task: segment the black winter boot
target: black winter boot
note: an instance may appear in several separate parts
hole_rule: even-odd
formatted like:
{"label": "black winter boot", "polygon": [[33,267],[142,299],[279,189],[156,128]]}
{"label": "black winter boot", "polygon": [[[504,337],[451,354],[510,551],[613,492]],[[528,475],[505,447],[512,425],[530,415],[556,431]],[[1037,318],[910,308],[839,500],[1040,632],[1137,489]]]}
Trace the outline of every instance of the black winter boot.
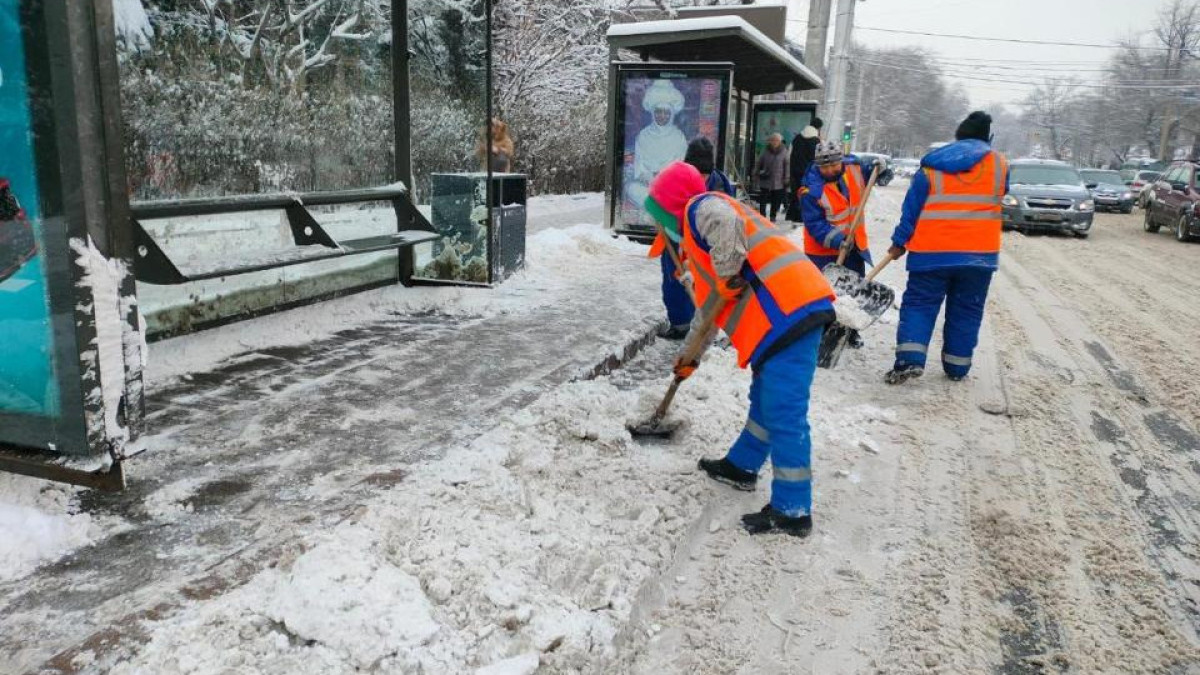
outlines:
{"label": "black winter boot", "polygon": [[756,473],[745,471],[740,469],[724,458],[717,460],[701,458],[698,465],[711,479],[730,485],[738,490],[751,491],[755,489],[758,477]]}
{"label": "black winter boot", "polygon": [[923,375],[924,367],[917,365],[899,365],[887,373],[884,378],[886,383],[892,385],[901,384],[909,380],[917,378]]}
{"label": "black winter boot", "polygon": [[861,349],[865,344],[858,330],[851,329],[848,336],[847,345],[853,349]]}
{"label": "black winter boot", "polygon": [[768,504],[760,512],[747,514],[742,517],[743,527],[751,534],[762,534],[776,532],[798,537],[806,537],[811,532],[813,524],[811,516],[790,517],[776,510]]}
{"label": "black winter boot", "polygon": [[680,341],[686,338],[690,330],[690,325],[686,324],[675,326],[669,324],[660,327],[656,334],[659,338],[674,341]]}

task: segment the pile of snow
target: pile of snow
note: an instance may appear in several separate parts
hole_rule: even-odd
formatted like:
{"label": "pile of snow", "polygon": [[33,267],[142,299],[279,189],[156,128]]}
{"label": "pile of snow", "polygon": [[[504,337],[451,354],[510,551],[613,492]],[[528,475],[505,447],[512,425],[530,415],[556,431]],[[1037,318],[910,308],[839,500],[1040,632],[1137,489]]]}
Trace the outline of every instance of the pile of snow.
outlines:
{"label": "pile of snow", "polygon": [[[646,247],[623,239],[614,239],[608,231],[596,224],[583,224],[564,229],[548,229],[527,238],[526,268],[493,289],[457,287],[388,287],[154,344],[147,375],[150,386],[160,386],[192,372],[201,372],[236,354],[266,347],[304,344],[326,338],[339,331],[373,323],[388,315],[433,312],[454,316],[477,317],[521,313],[570,301],[569,294],[583,282],[607,283],[595,273],[600,264],[617,275],[637,269],[656,276],[656,268],[645,261]],[[616,267],[612,264],[628,264],[628,268]],[[624,256],[626,263],[614,259]]]}
{"label": "pile of snow", "polygon": [[0,474],[0,583],[25,576],[41,564],[53,561],[112,532],[115,523],[97,519],[87,514],[78,513],[77,493],[74,488],[20,476]]}
{"label": "pile of snow", "polygon": [[113,12],[116,35],[126,48],[136,52],[150,47],[150,41],[155,35],[147,14],[140,0],[113,0]]}
{"label": "pile of snow", "polygon": [[[382,494],[341,527],[307,538],[306,553],[261,573],[243,587],[215,601],[194,605],[176,617],[148,626],[153,637],[131,660],[117,665],[112,673],[167,672],[216,673],[239,669],[347,673],[372,669],[382,672],[529,674],[541,667],[554,672],[604,671],[605,664],[615,666],[632,632],[641,635],[639,603],[673,559],[711,499],[724,493],[696,472],[697,456],[718,454],[737,436],[744,423],[750,373],[737,368],[732,350],[711,348],[697,374],[681,389],[675,409],[682,425],[671,443],[642,444],[631,439],[626,425],[649,416],[669,380],[669,347],[659,346],[650,367],[661,365],[665,375],[630,391],[607,379],[571,383],[549,393],[477,440],[413,471],[398,487]],[[856,454],[880,447],[868,435],[872,422],[894,419],[886,410],[848,403],[835,393],[814,400],[814,436],[819,447],[843,446]],[[840,472],[818,465],[817,493]],[[314,497],[326,488],[313,484]],[[553,248],[548,235],[542,250]]]}

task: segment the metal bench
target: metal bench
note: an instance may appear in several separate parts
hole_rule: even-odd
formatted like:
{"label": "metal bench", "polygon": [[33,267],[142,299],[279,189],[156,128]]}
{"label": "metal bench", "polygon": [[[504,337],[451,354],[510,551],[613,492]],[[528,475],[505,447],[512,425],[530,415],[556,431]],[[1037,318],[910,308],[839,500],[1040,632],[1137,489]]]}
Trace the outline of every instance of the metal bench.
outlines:
{"label": "metal bench", "polygon": [[[145,202],[135,202],[131,206],[135,248],[135,275],[138,281],[159,285],[175,285],[355,255],[410,248],[417,244],[437,239],[441,236],[412,203],[404,185],[398,184],[378,188],[312,193],[291,193]],[[169,218],[237,213],[280,209],[285,212],[296,249],[283,254],[235,256],[218,266],[190,267],[172,260],[143,226],[142,221]],[[396,233],[341,241],[335,240],[314,218],[307,207],[373,202],[390,200],[396,213],[399,227]]]}

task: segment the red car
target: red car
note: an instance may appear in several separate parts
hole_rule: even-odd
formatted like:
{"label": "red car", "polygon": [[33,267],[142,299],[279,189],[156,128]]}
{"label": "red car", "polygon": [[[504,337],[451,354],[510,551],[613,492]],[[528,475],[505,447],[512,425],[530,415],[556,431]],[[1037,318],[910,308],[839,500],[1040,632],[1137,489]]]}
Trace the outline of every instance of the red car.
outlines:
{"label": "red car", "polygon": [[1200,235],[1200,187],[1197,183],[1197,175],[1200,171],[1200,161],[1177,161],[1167,167],[1152,189],[1153,195],[1146,207],[1144,229],[1148,232],[1155,233],[1162,227],[1170,227],[1174,232],[1177,240],[1184,242]]}
{"label": "red car", "polygon": [[4,281],[16,273],[22,265],[37,254],[37,246],[32,228],[12,191],[8,180],[0,177],[0,282]]}

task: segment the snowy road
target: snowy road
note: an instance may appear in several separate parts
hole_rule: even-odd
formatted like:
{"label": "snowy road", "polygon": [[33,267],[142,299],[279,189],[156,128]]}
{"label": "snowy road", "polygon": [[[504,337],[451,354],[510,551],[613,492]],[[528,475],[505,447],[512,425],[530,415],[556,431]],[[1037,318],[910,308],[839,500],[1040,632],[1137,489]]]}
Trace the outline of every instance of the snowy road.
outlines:
{"label": "snowy road", "polygon": [[[562,259],[544,269],[547,289],[520,278],[493,294],[426,297],[460,310],[452,316],[420,314],[424,304],[374,296],[359,309],[325,317],[350,324],[341,332],[288,342],[288,316],[221,330],[222,342],[192,337],[156,375],[176,383],[156,390],[153,421],[163,454],[143,466],[144,485],[116,501],[84,498],[89,513],[125,521],[92,547],[0,589],[0,672],[170,673],[283,672],[490,673],[1030,673],[1200,673],[1200,407],[1192,383],[1200,372],[1199,247],[1143,233],[1136,216],[1100,216],[1091,240],[1008,235],[973,378],[955,385],[934,372],[898,390],[879,381],[890,363],[895,313],[868,332],[868,346],[817,377],[813,403],[817,529],[811,539],[750,538],[736,527],[739,515],[762,506],[767,493],[736,494],[697,475],[695,458],[721,453],[743,424],[747,379],[727,350],[713,349],[675,404],[685,426],[670,444],[635,444],[624,423],[646,414],[662,391],[672,346],[656,343],[612,376],[564,383],[589,364],[641,335],[654,315],[654,268],[635,252],[574,231],[574,239],[543,230]],[[881,251],[904,193],[898,185],[879,189],[870,211],[874,248]],[[508,335],[537,333],[542,321],[546,349],[533,359]],[[905,274],[898,264],[881,278],[900,289]],[[604,308],[604,321],[594,323],[580,308]],[[586,214],[566,205],[567,221]],[[171,447],[185,459],[172,470]]]}
{"label": "snowy road", "polygon": [[[890,330],[876,330],[865,353],[853,354],[835,383],[828,372],[817,385],[837,409],[857,402],[887,409],[893,422],[874,432],[874,443],[840,440],[817,427],[818,535],[812,542],[752,541],[729,527],[700,535],[677,560],[660,614],[661,630],[631,661],[637,672],[988,673],[1200,673],[1200,442],[1194,382],[1200,345],[1194,298],[1200,295],[1200,249],[1142,233],[1138,218],[1101,215],[1091,240],[1010,235],[973,376],[965,388],[931,375],[900,391],[877,384],[889,360]],[[876,242],[888,231],[901,193],[891,187],[873,210]],[[731,526],[737,513],[759,502],[728,497],[713,517]],[[904,275],[892,268],[883,280],[901,286]],[[831,405],[818,394],[817,423]]]}

